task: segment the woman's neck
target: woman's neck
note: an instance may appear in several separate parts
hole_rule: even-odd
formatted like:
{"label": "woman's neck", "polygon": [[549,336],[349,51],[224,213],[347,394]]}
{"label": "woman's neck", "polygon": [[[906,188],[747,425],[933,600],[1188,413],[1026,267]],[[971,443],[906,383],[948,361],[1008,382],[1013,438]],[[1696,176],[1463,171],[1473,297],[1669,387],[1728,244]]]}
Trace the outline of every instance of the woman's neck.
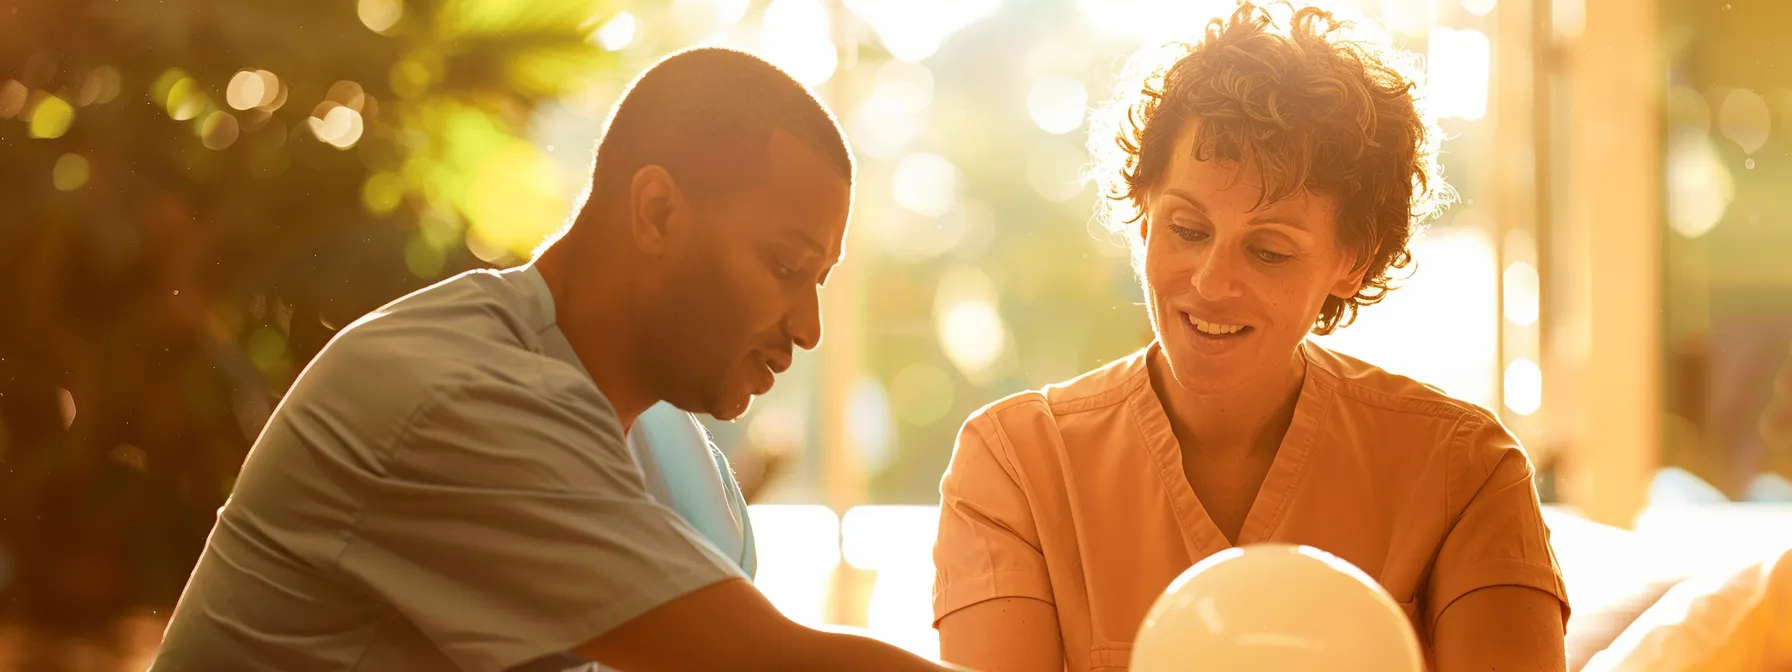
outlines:
{"label": "woman's neck", "polygon": [[1306,371],[1306,358],[1298,346],[1288,364],[1242,387],[1220,393],[1206,394],[1190,390],[1177,382],[1160,347],[1151,351],[1148,362],[1152,385],[1177,437],[1186,451],[1195,450],[1211,454],[1246,455],[1262,451],[1275,452],[1291,423]]}

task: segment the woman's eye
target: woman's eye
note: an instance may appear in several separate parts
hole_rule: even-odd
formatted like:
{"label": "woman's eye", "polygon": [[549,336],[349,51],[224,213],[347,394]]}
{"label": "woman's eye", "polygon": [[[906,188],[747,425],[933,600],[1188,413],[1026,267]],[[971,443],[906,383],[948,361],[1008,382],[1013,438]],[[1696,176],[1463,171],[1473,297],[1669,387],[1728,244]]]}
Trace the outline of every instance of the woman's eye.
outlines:
{"label": "woman's eye", "polygon": [[1274,264],[1285,262],[1294,255],[1279,253],[1264,249],[1259,248],[1254,252],[1258,257],[1265,262]]}
{"label": "woman's eye", "polygon": [[1198,242],[1205,239],[1207,235],[1203,232],[1188,227],[1172,224],[1168,228],[1174,233],[1186,241],[1191,242]]}

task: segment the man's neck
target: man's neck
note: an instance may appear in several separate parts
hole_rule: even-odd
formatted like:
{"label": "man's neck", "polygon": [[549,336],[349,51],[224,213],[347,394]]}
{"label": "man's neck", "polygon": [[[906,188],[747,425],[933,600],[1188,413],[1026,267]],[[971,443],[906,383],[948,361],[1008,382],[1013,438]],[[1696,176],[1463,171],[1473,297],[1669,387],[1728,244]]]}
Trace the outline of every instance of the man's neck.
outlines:
{"label": "man's neck", "polygon": [[1243,388],[1216,394],[1203,394],[1187,389],[1176,381],[1160,349],[1153,352],[1147,362],[1153,387],[1179,439],[1184,440],[1184,450],[1221,451],[1240,455],[1262,450],[1275,451],[1289,427],[1305,376],[1305,358],[1298,348],[1287,366]]}
{"label": "man's neck", "polygon": [[622,281],[605,282],[593,277],[591,267],[614,269],[613,275],[620,275],[626,268],[610,259],[573,260],[568,258],[570,246],[561,241],[544,252],[534,263],[554,299],[557,324],[598,389],[610,402],[626,435],[637,418],[656,402],[635,365],[639,361],[631,334],[636,321]]}

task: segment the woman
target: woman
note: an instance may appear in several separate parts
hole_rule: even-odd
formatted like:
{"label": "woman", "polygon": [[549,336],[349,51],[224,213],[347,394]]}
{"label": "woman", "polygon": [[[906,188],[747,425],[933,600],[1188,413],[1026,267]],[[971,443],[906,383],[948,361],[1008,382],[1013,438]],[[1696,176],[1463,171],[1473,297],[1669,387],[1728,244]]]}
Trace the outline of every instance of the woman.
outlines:
{"label": "woman", "polygon": [[1391,269],[1406,266],[1410,233],[1450,197],[1435,168],[1436,132],[1415,109],[1413,86],[1390,54],[1343,37],[1344,28],[1327,12],[1302,8],[1283,30],[1260,8],[1245,3],[1228,19],[1211,22],[1200,42],[1132,88],[1106,169],[1097,172],[1115,206],[1107,221],[1131,240],[1156,341],[1129,357],[1065,383],[1010,397],[984,408],[965,422],[943,483],[934,603],[943,659],[986,671],[1126,669],[1134,633],[1154,598],[1191,563],[1232,546],[1272,541],[1312,545],[1338,555],[1378,579],[1412,620],[1435,670],[1562,670],[1567,602],[1532,482],[1533,470],[1517,441],[1485,410],[1305,341],[1307,332],[1328,333],[1386,294]]}

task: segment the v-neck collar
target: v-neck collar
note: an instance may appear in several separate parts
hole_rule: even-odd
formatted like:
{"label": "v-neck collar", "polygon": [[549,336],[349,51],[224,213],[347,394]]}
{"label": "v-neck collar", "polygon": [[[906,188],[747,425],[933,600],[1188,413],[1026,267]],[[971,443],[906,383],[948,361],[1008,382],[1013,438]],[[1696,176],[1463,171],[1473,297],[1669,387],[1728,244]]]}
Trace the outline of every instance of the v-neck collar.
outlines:
{"label": "v-neck collar", "polygon": [[[1138,355],[1142,359],[1130,387],[1128,404],[1141,433],[1145,449],[1160,478],[1192,562],[1235,546],[1216,525],[1195,493],[1183,470],[1182,452],[1165,411],[1150,384],[1149,357],[1162,346],[1155,341]],[[1271,540],[1304,477],[1315,446],[1315,438],[1332,404],[1332,388],[1321,381],[1320,368],[1313,362],[1306,342],[1299,346],[1307,365],[1291,422],[1240,529],[1236,547]]]}

